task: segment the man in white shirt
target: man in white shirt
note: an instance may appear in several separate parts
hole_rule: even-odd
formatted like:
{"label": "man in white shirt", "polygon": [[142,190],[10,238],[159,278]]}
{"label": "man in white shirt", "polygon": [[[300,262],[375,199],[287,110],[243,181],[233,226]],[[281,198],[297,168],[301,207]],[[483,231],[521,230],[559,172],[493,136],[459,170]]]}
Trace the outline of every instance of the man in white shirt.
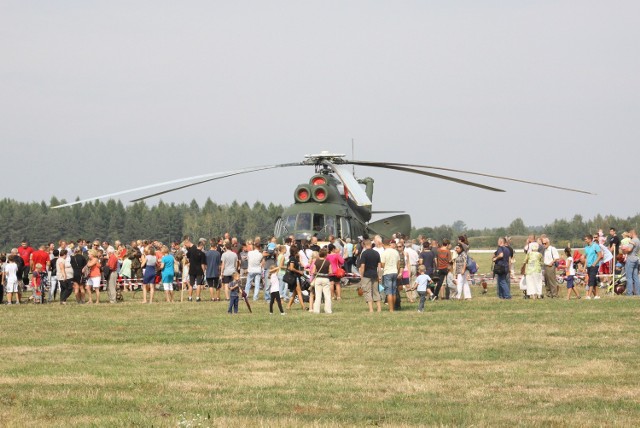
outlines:
{"label": "man in white shirt", "polygon": [[[248,274],[245,290],[248,296],[253,282],[254,285],[254,292],[253,299],[254,301],[258,300],[261,280],[261,276],[263,265],[263,255],[260,249],[261,245],[259,243],[255,243],[250,246],[247,257],[248,257],[248,268],[247,270]],[[269,295],[265,289],[265,295]]]}
{"label": "man in white shirt", "polygon": [[396,296],[398,275],[399,277],[400,254],[397,250],[395,240],[391,239],[389,242],[381,256],[381,266],[383,270],[382,275],[382,281],[390,312],[394,311]]}

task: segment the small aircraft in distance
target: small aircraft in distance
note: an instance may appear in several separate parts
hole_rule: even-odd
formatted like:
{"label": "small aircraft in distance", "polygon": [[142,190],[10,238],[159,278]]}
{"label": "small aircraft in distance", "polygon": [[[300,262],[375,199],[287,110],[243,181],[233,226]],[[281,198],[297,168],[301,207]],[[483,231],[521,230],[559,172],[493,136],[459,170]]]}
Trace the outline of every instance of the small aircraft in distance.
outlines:
{"label": "small aircraft in distance", "polygon": [[[343,154],[334,154],[324,151],[318,154],[305,155],[303,161],[298,162],[261,166],[189,177],[140,187],[59,205],[52,208],[61,208],[96,200],[167,186],[175,186],[134,199],[130,202],[136,202],[193,186],[238,175],[279,168],[306,166],[314,166],[314,173],[307,183],[299,184],[294,191],[294,203],[285,209],[275,224],[274,235],[280,239],[293,235],[296,240],[309,240],[313,235],[323,242],[330,234],[342,239],[368,235],[380,235],[386,239],[398,232],[409,236],[411,225],[410,216],[397,211],[372,211],[373,186],[374,180],[368,177],[357,180],[349,170],[348,165],[389,169],[432,177],[495,192],[504,192],[504,190],[482,184],[440,174],[432,171],[441,171],[466,174],[496,179],[505,180],[587,194],[594,194],[583,190],[501,176],[435,166],[400,163],[350,160]],[[397,214],[371,223],[372,214]]]}

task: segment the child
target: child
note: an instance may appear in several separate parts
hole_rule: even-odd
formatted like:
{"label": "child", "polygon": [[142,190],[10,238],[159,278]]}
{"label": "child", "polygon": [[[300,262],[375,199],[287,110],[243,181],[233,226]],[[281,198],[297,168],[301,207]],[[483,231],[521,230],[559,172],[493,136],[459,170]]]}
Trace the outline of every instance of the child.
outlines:
{"label": "child", "polygon": [[16,304],[20,303],[18,296],[17,298],[18,288],[18,279],[17,275],[18,267],[15,261],[15,255],[9,255],[7,262],[4,267],[3,271],[6,282],[7,304],[10,305],[12,304],[12,297],[14,292],[16,295]]}
{"label": "child", "polygon": [[44,286],[43,277],[46,276],[46,272],[43,272],[43,267],[41,263],[37,263],[33,272],[32,277],[31,283],[32,289],[32,295],[31,299],[35,303],[43,303],[43,291]]}
{"label": "child", "polygon": [[280,282],[278,278],[278,273],[280,269],[276,263],[269,271],[270,289],[270,314],[273,314],[273,309],[274,299],[277,303],[281,315],[285,315],[285,313],[282,306],[280,294]]}
{"label": "child", "polygon": [[424,265],[420,265],[418,269],[419,276],[416,278],[415,287],[420,299],[419,301],[418,312],[424,312],[424,306],[427,294],[429,294],[430,297],[434,295],[428,286],[432,281],[430,277],[426,273],[426,268]]}
{"label": "child", "polygon": [[576,271],[575,271],[573,258],[571,255],[571,248],[565,248],[566,262],[566,266],[565,270],[566,276],[567,300],[569,300],[572,290],[576,297],[576,298],[580,299],[581,297],[577,292],[574,286],[574,282]]}
{"label": "child", "polygon": [[124,286],[127,291],[133,291],[133,287],[130,279],[132,275],[132,261],[130,257],[125,257],[122,262],[120,269],[120,275],[122,278],[122,282]]}
{"label": "child", "polygon": [[[182,260],[182,279],[181,292],[183,292],[185,287],[186,286],[189,292],[189,294],[188,301],[192,302],[191,292],[192,294],[192,289],[189,280],[189,261],[188,257],[183,257]],[[182,301],[182,296],[181,299]]]}
{"label": "child", "polygon": [[239,292],[241,283],[240,280],[240,276],[238,272],[234,272],[232,276],[233,280],[229,285],[230,298],[229,302],[228,313],[231,314],[233,308],[233,313],[238,313],[239,296]]}

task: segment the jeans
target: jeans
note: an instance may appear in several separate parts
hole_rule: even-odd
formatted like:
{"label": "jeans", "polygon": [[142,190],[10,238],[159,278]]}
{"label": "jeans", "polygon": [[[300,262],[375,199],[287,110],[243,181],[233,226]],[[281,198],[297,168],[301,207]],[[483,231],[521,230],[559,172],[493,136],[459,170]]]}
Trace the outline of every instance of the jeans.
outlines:
{"label": "jeans", "polygon": [[418,311],[423,312],[426,299],[426,295],[427,295],[426,291],[418,291],[419,298],[419,302]]}
{"label": "jeans", "polygon": [[508,280],[509,274],[505,273],[506,274],[497,274],[497,290],[499,298],[509,299],[511,298],[509,282]]}
{"label": "jeans", "polygon": [[626,295],[640,295],[639,263],[639,260],[631,261],[627,260],[625,265],[626,287]]}
{"label": "jeans", "polygon": [[60,295],[60,302],[66,302],[68,298],[73,292],[73,287],[72,280],[69,279],[67,280],[60,281],[60,286],[61,290]]}
{"label": "jeans", "polygon": [[49,301],[53,301],[57,290],[61,291],[61,287],[60,283],[55,275],[51,275],[50,280]]}
{"label": "jeans", "polygon": [[258,299],[259,291],[260,290],[261,272],[253,272],[248,274],[245,289],[247,296],[250,295],[250,291],[252,283],[254,283],[254,294],[253,299],[254,301]]}
{"label": "jeans", "polygon": [[397,289],[397,274],[394,273],[390,274],[383,275],[382,280],[384,291],[386,296],[395,296]]}
{"label": "jeans", "polygon": [[[440,291],[443,284],[446,279],[448,273],[448,269],[440,269],[437,271],[438,277],[436,284],[436,287],[434,292],[434,296],[438,296],[439,299],[439,297]],[[448,288],[446,288],[446,297],[448,300],[449,296],[449,292],[450,293]]]}
{"label": "jeans", "polygon": [[233,313],[238,313],[239,296],[237,295],[232,295],[230,297],[228,309],[228,313],[231,314],[233,309]]}

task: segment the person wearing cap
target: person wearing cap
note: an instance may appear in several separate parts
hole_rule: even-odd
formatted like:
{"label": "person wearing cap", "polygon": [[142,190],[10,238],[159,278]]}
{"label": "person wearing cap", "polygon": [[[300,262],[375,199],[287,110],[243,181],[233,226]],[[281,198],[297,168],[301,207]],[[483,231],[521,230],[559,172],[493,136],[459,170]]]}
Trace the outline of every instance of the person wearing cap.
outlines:
{"label": "person wearing cap", "polygon": [[382,270],[382,278],[381,278],[390,312],[394,312],[396,299],[398,277],[401,273],[399,268],[400,264],[400,255],[396,248],[396,242],[392,238],[385,247],[380,259]]}

